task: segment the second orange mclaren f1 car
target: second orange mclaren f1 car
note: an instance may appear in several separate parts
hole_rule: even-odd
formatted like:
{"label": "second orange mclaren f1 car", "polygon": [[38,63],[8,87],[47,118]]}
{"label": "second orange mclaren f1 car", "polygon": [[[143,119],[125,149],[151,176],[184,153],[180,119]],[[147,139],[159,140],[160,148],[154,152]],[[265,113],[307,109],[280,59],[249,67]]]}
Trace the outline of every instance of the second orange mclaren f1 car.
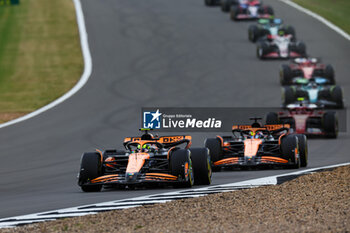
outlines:
{"label": "second orange mclaren f1 car", "polygon": [[295,135],[288,134],[289,129],[289,125],[278,124],[274,125],[263,125],[256,121],[261,119],[262,118],[250,118],[256,120],[252,125],[233,125],[232,130],[233,136],[218,136],[215,138],[207,138],[204,145],[210,150],[213,171],[218,171],[223,167],[249,167],[265,165],[274,166],[284,166],[294,168],[307,167],[307,161],[308,153],[306,136],[301,134]]}
{"label": "second orange mclaren f1 car", "polygon": [[[190,148],[191,144],[191,136],[171,136],[155,137],[146,131],[141,137],[129,137],[125,138],[124,143],[125,150],[109,150],[86,153],[82,154],[80,171],[78,177],[78,185],[86,192],[100,191],[102,187],[133,188],[136,186],[156,184],[164,184],[185,187],[190,187],[193,185],[209,185],[211,182],[211,164],[209,152],[208,148]],[[182,144],[184,148],[178,146]]]}

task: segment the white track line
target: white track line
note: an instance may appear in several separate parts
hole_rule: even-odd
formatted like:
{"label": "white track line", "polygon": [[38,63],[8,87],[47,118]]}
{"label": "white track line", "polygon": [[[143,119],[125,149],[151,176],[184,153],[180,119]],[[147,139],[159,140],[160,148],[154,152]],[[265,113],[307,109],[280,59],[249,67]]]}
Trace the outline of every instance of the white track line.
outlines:
{"label": "white track line", "polygon": [[336,32],[345,38],[345,39],[350,40],[350,35],[337,26],[332,23],[326,19],[319,15],[299,5],[295,3],[290,0],[279,0],[281,1],[292,7],[293,7],[302,12],[313,17],[314,18],[318,20]]}
{"label": "white track line", "polygon": [[33,112],[21,117],[5,123],[0,124],[0,128],[2,128],[21,122],[36,116],[54,107],[68,99],[76,93],[85,85],[89,78],[91,74],[92,70],[92,61],[88,43],[88,36],[86,30],[84,18],[80,0],[72,0],[75,6],[76,15],[79,32],[82,51],[84,62],[84,71],[78,83],[70,90],[65,94],[56,100],[45,106]]}
{"label": "white track line", "polygon": [[[266,177],[254,179],[222,185],[210,186],[194,189],[184,190],[148,195],[134,198],[111,201],[75,207],[68,208],[37,213],[19,216],[0,219],[0,229],[18,226],[18,225],[35,223],[45,221],[52,221],[61,218],[81,216],[92,214],[96,214],[100,211],[104,211],[131,208],[142,206],[144,204],[148,204],[165,203],[174,200],[172,197],[184,198],[204,196],[209,194],[203,194],[203,191],[207,191],[214,190],[216,187],[219,192],[226,192],[233,191],[244,188],[251,188],[269,185],[277,185],[278,178],[281,177],[297,175],[302,175],[320,171],[320,170],[336,168],[337,167],[350,165],[350,161],[349,163],[345,163],[314,168]],[[230,190],[223,190],[222,187],[230,187]],[[186,195],[189,190],[194,194]]]}

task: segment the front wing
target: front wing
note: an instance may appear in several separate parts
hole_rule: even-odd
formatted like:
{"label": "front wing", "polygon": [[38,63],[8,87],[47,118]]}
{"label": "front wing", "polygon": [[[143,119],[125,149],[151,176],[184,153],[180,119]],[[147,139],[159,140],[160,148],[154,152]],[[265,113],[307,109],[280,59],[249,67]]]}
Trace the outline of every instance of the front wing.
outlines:
{"label": "front wing", "polygon": [[101,176],[91,180],[89,183],[83,185],[96,185],[100,184],[105,185],[118,185],[116,184],[125,185],[137,184],[148,183],[178,183],[185,182],[186,180],[169,174],[161,173],[146,173],[142,174],[128,175],[122,174],[113,174]]}
{"label": "front wing", "polygon": [[213,165],[219,167],[244,167],[270,165],[292,165],[294,164],[285,159],[279,157],[271,156],[255,156],[253,157],[233,157],[227,158],[214,162]]}

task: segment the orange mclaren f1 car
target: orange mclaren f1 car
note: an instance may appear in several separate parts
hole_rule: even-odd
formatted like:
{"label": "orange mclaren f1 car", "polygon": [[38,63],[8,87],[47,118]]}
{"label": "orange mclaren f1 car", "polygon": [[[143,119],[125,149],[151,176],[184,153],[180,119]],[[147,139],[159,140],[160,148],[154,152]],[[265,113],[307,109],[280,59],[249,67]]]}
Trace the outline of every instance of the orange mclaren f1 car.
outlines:
{"label": "orange mclaren f1 car", "polygon": [[290,135],[288,133],[290,126],[281,124],[271,125],[262,125],[258,122],[256,122],[262,118],[252,118],[255,122],[251,125],[233,125],[232,130],[233,136],[218,136],[215,138],[207,138],[204,145],[210,150],[213,171],[218,171],[223,167],[250,167],[263,165],[276,166],[284,166],[294,168],[307,167],[307,161],[308,152],[307,147],[307,140],[305,135],[299,134]]}
{"label": "orange mclaren f1 car", "polygon": [[[133,188],[136,186],[156,184],[165,184],[184,187],[190,187],[193,185],[209,185],[211,182],[211,164],[209,152],[208,148],[190,148],[191,144],[191,136],[171,136],[155,137],[146,130],[141,137],[126,137],[123,144],[126,150],[109,150],[86,153],[82,154],[80,171],[78,177],[78,185],[86,192],[93,192],[100,191],[102,187]],[[178,146],[182,144],[184,148]]]}

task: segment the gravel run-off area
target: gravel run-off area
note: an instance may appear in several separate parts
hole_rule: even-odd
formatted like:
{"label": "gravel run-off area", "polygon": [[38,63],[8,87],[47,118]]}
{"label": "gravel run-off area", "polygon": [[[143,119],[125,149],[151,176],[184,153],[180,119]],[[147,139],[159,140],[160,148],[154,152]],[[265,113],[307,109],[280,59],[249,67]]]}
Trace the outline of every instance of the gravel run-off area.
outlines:
{"label": "gravel run-off area", "polygon": [[55,221],[29,225],[13,228],[1,229],[0,233],[5,232],[350,232],[350,166],[336,168],[331,171],[326,171],[302,176],[294,180],[275,186],[269,186],[211,195],[203,197],[174,201],[163,204],[158,204],[122,210],[111,211],[98,214],[80,217],[63,219]]}

